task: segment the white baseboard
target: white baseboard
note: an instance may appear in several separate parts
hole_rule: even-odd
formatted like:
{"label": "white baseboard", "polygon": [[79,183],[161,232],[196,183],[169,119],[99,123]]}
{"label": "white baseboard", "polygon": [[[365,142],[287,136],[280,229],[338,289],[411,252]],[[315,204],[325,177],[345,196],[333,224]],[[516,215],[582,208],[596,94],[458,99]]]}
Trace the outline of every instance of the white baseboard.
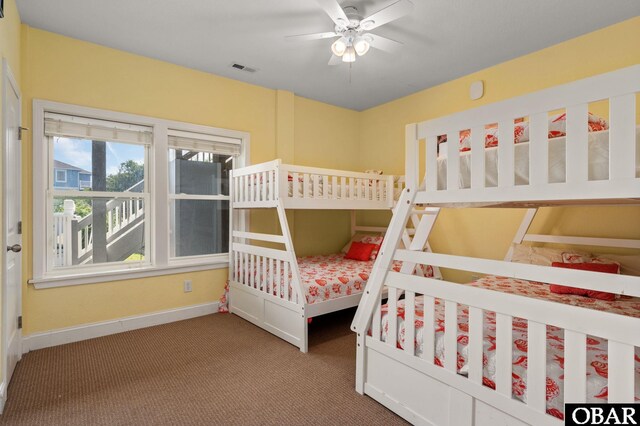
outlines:
{"label": "white baseboard", "polygon": [[22,352],[26,353],[30,351],[99,337],[147,327],[193,318],[218,312],[219,301],[163,311],[96,323],[87,324],[28,335],[22,338]]}

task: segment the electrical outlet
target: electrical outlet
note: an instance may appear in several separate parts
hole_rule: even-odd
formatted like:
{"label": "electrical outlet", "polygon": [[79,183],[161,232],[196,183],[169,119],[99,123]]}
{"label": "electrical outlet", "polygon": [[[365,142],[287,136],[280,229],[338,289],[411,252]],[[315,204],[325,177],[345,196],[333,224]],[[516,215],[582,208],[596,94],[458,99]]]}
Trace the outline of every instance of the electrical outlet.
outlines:
{"label": "electrical outlet", "polygon": [[185,280],[184,283],[184,292],[191,292],[192,290],[192,281],[190,280]]}

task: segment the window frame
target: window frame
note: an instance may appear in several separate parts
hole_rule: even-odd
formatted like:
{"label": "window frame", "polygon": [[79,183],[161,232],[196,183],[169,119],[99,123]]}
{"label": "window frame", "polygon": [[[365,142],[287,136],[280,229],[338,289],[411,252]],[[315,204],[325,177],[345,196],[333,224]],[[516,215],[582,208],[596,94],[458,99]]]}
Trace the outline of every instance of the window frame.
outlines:
{"label": "window frame", "polygon": [[[49,270],[47,263],[47,207],[50,166],[49,158],[53,157],[52,149],[42,149],[42,145],[47,143],[44,133],[44,112],[57,113],[152,127],[153,134],[148,153],[147,173],[149,202],[145,209],[147,235],[170,235],[168,162],[169,146],[169,130],[175,130],[240,140],[241,154],[233,159],[234,168],[250,165],[250,134],[245,132],[94,108],[36,99],[33,103],[33,225],[33,278],[28,281],[38,288],[46,288],[130,279],[195,271],[227,268],[229,264],[229,253],[170,259],[170,238],[153,238],[145,256],[149,263],[141,265],[137,262],[118,262],[57,270]],[[234,212],[230,211],[230,225],[237,221],[241,229],[248,228],[248,214],[244,212]]]}

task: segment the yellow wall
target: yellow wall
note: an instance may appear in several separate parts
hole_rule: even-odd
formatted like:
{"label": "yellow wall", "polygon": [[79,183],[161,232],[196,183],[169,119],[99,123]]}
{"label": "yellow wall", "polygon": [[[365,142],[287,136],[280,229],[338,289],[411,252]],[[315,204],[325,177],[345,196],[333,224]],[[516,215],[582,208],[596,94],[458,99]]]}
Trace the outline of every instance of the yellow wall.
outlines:
{"label": "yellow wall", "polygon": [[[382,169],[388,173],[402,174],[404,170],[404,137],[405,125],[449,114],[587,77],[640,63],[640,16],[632,19],[469,75],[362,112],[360,123],[360,168]],[[520,210],[489,209],[443,210],[430,240],[434,249],[440,252],[498,259],[503,257],[524,213]],[[546,210],[539,214],[533,228],[550,227],[550,232],[640,238],[640,208],[622,208],[562,209]],[[471,101],[467,95],[471,82],[481,80],[485,82],[485,95],[480,100]],[[469,279],[469,274],[451,273],[446,278],[463,281]]]}
{"label": "yellow wall", "polygon": [[[343,147],[349,161],[355,162],[358,139],[357,113],[299,98],[289,93],[264,88],[42,31],[22,25],[22,69],[25,122],[30,122],[32,99],[42,99],[251,132],[251,162],[269,161],[277,156],[276,133],[295,135],[295,151],[301,155],[300,161],[318,166],[351,168],[354,164],[332,155],[327,142]],[[227,269],[170,276],[39,290],[25,283],[32,276],[31,193],[32,182],[31,141],[26,139],[24,185],[25,255],[23,297],[25,335],[37,332],[217,300],[221,294]],[[337,239],[336,246],[348,240],[348,229],[336,229],[327,219],[314,228]],[[272,214],[254,214],[251,225],[274,233],[277,222]],[[193,279],[193,293],[182,293],[182,283],[185,278]],[[297,146],[312,142],[320,145],[315,150]],[[297,124],[306,126],[303,130],[294,130]],[[338,142],[335,134],[345,134]],[[327,243],[320,239],[322,251]]]}

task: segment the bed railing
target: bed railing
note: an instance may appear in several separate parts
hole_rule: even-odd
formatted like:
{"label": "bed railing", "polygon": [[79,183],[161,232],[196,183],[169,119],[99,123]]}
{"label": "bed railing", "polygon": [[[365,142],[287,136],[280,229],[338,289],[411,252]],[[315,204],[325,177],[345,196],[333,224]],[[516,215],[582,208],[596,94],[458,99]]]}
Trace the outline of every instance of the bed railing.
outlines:
{"label": "bed railing", "polygon": [[230,256],[231,279],[235,282],[259,292],[271,295],[274,299],[295,304],[303,303],[304,298],[297,270],[297,261],[293,253],[287,250],[255,245],[256,242],[261,243],[285,244],[286,237],[280,235],[264,234],[249,232],[233,231],[232,238],[232,248]]}
{"label": "bed railing", "polygon": [[[564,329],[564,401],[577,403],[586,401],[586,379],[587,335],[608,340],[608,402],[634,403],[635,348],[640,346],[640,319],[501,292],[487,290],[449,282],[389,271],[385,284],[388,289],[387,315],[388,327],[386,339],[381,338],[382,301],[378,294],[371,319],[367,347],[403,360],[408,365],[531,424],[550,424],[559,423],[555,418],[546,414],[546,385],[547,371],[546,344],[547,340],[546,325],[552,325]],[[496,275],[527,278],[569,285],[588,282],[591,288],[604,288],[615,293],[640,294],[638,277],[608,276],[603,280],[602,274],[531,265],[517,264],[398,249],[394,255],[395,260],[420,264],[428,264]],[[512,399],[512,323],[514,318],[525,319],[528,324],[528,364],[526,368],[526,403]],[[496,345],[495,390],[483,384],[483,321],[488,312],[496,313]],[[458,305],[468,308],[468,373],[465,377],[457,372],[458,333]],[[444,366],[434,364],[435,336],[434,312],[436,298],[441,300],[444,306]],[[419,295],[424,297],[423,352],[418,356],[413,342],[417,331],[414,325],[416,300]],[[404,317],[405,330],[403,349],[397,348],[398,332],[398,300],[404,292]],[[606,285],[597,285],[600,281],[606,281]]]}
{"label": "bed railing", "polygon": [[[406,165],[407,187],[418,192],[415,202],[428,204],[485,203],[489,204],[578,200],[640,198],[639,155],[636,144],[636,93],[640,92],[640,64],[630,67],[447,116],[406,126]],[[609,104],[609,178],[602,180],[589,180],[588,103],[607,100]],[[566,177],[564,182],[549,183],[549,168],[548,115],[550,111],[566,110]],[[529,124],[529,179],[527,185],[515,185],[514,120],[527,117]],[[497,123],[499,136],[497,173],[498,183],[496,187],[487,187],[485,180],[485,125]],[[460,168],[459,133],[470,128],[471,152],[470,186],[464,189],[459,186]],[[447,135],[446,185],[438,185],[438,138],[442,135]],[[419,176],[419,155],[421,142],[426,144],[426,163],[424,176]]]}
{"label": "bed railing", "polygon": [[394,197],[394,181],[392,175],[383,175],[283,164],[280,159],[238,169],[232,171],[233,203],[235,208],[276,207],[278,200],[282,200],[285,208],[312,209],[389,209],[393,207]]}

